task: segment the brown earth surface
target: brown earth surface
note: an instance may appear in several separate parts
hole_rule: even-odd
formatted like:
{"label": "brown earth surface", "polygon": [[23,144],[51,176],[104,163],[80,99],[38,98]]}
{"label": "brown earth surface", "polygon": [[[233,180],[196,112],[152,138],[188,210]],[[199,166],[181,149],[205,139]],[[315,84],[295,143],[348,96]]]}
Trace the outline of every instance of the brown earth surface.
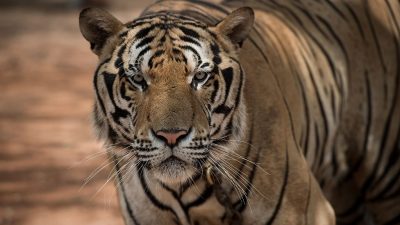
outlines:
{"label": "brown earth surface", "polygon": [[[0,8],[0,159],[0,225],[71,225],[76,224],[123,225],[112,180],[105,185],[111,171],[107,165],[107,160],[101,145],[94,136],[91,127],[90,115],[93,96],[91,79],[97,62],[97,57],[90,52],[88,43],[81,37],[78,26],[78,9],[65,10],[36,6],[32,8],[6,7]],[[111,11],[123,21],[133,19],[145,5],[152,1],[144,0],[141,4]],[[85,181],[96,169],[105,167],[84,186]]]}

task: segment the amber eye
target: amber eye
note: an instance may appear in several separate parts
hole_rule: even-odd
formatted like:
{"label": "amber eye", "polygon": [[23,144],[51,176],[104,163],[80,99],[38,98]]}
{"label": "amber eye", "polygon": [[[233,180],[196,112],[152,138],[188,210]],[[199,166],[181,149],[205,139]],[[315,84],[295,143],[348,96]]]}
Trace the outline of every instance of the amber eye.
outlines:
{"label": "amber eye", "polygon": [[144,79],[143,75],[137,74],[133,76],[132,79],[135,83],[141,84],[144,80]]}
{"label": "amber eye", "polygon": [[206,72],[198,72],[194,75],[193,80],[194,81],[197,83],[201,83],[207,79],[208,75]]}

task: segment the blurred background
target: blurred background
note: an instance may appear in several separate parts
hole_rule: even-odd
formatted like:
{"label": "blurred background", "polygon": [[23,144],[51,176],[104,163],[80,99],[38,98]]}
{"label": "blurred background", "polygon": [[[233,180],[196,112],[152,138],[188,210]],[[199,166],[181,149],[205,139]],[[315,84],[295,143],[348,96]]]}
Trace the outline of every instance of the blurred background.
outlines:
{"label": "blurred background", "polygon": [[143,8],[154,1],[148,0],[0,0],[0,225],[71,225],[75,224],[122,225],[123,221],[119,211],[116,193],[111,179],[105,186],[110,174],[110,168],[101,145],[94,136],[91,127],[90,115],[93,102],[92,78],[98,58],[90,52],[89,45],[81,36],[78,25],[78,15],[81,9],[88,6],[99,6],[106,8],[122,21],[127,21],[136,17]]}

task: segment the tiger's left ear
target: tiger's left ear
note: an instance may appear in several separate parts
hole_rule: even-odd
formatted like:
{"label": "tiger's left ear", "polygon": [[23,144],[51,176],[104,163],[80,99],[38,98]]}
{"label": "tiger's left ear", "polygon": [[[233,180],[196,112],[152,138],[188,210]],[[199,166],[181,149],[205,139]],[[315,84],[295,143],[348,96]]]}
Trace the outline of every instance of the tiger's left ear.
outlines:
{"label": "tiger's left ear", "polygon": [[244,7],[237,9],[231,13],[216,25],[217,32],[227,37],[235,44],[241,46],[242,42],[246,39],[251,30],[253,26],[254,20],[254,12],[252,8],[248,7]]}

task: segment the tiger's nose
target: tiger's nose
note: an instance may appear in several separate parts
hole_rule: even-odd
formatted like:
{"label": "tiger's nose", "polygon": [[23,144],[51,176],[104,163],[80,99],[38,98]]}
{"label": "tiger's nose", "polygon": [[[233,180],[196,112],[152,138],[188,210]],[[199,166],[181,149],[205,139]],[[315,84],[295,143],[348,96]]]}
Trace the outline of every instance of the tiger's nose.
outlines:
{"label": "tiger's nose", "polygon": [[184,130],[159,130],[161,131],[157,131],[156,134],[159,138],[165,141],[168,145],[172,146],[176,144],[177,142],[188,134],[188,131]]}

